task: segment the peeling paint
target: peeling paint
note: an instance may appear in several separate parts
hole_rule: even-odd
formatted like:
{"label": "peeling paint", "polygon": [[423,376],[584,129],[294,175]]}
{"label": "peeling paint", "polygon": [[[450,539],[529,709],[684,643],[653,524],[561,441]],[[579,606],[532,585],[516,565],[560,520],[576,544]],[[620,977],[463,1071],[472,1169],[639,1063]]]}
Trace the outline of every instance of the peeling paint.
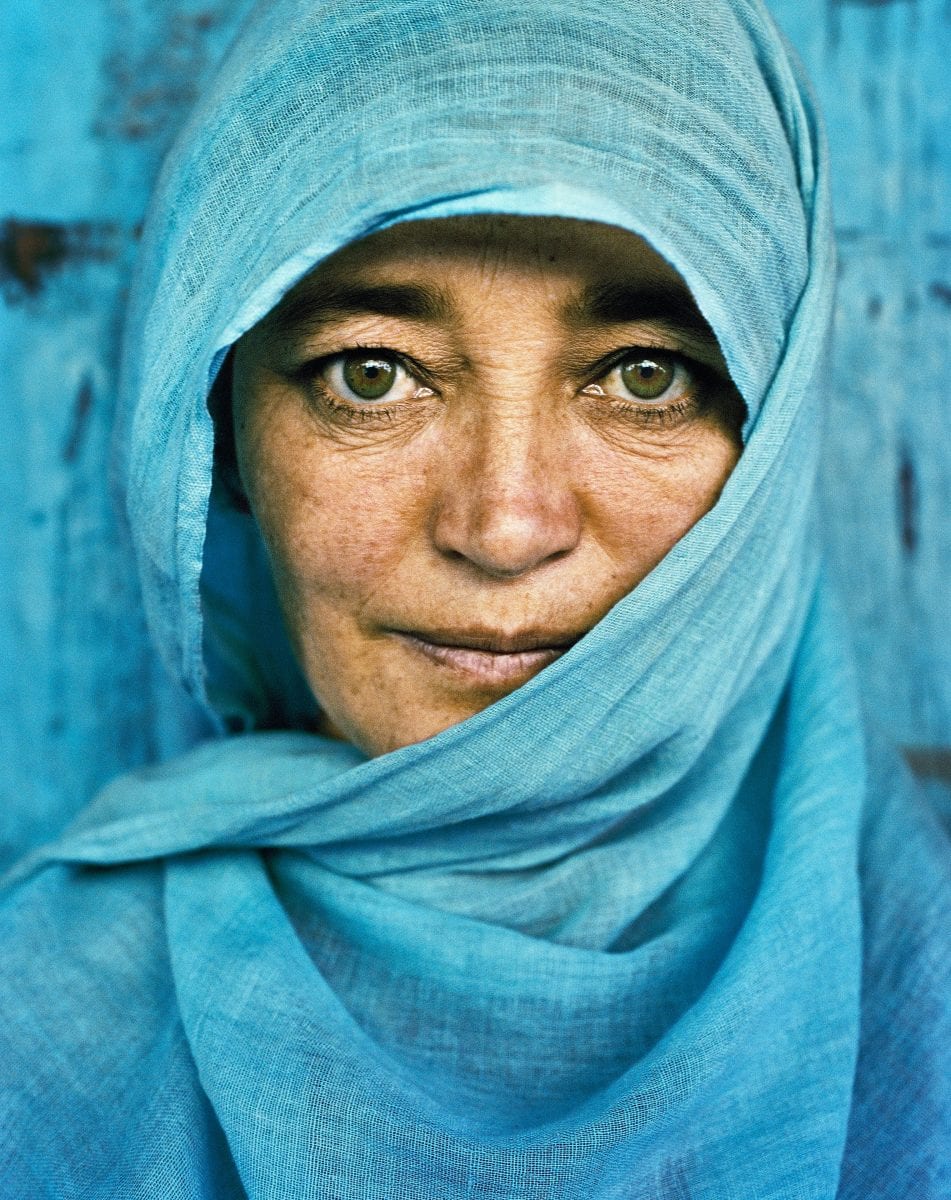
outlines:
{"label": "peeling paint", "polygon": [[27,222],[9,219],[4,222],[0,239],[0,278],[5,286],[10,281],[26,292],[34,294],[40,290],[43,275],[48,271],[60,266],[67,255],[64,230],[61,225]]}
{"label": "peeling paint", "polygon": [[177,130],[185,114],[194,104],[202,79],[207,75],[210,33],[222,20],[222,12],[212,6],[193,12],[182,11],[175,3],[155,10],[148,41],[140,41],[119,30],[115,50],[104,59],[103,70],[106,86],[102,108],[94,124],[96,135],[107,139],[115,136],[132,141],[153,141],[162,148]]}
{"label": "peeling paint", "polygon": [[28,296],[35,296],[41,292],[48,275],[62,269],[68,262],[108,261],[118,257],[123,232],[112,224],[87,222],[56,223],[7,218],[0,229],[0,290],[9,304]]}

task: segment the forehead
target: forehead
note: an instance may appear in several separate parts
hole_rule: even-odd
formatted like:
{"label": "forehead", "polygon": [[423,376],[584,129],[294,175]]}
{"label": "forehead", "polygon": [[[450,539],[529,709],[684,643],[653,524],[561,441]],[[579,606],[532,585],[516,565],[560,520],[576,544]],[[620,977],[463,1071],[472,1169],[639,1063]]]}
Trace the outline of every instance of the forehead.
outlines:
{"label": "forehead", "polygon": [[476,215],[472,216],[402,222],[344,247],[317,268],[315,274],[334,274],[355,270],[371,274],[377,270],[410,269],[424,261],[428,265],[504,266],[507,270],[570,276],[594,273],[602,277],[616,272],[635,272],[680,283],[680,276],[645,240],[626,230],[598,222],[556,217]]}

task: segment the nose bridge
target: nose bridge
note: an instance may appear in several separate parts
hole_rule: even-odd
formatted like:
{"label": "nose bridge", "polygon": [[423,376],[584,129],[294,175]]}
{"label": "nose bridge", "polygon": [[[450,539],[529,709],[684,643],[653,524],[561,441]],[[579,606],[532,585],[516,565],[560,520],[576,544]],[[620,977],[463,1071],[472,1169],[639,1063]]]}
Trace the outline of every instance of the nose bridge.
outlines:
{"label": "nose bridge", "polygon": [[507,392],[469,407],[453,439],[447,479],[439,507],[435,530],[435,543],[442,552],[466,558],[487,574],[512,577],[572,550],[580,535],[580,513],[572,482],[567,446],[553,407],[535,397],[516,397]]}

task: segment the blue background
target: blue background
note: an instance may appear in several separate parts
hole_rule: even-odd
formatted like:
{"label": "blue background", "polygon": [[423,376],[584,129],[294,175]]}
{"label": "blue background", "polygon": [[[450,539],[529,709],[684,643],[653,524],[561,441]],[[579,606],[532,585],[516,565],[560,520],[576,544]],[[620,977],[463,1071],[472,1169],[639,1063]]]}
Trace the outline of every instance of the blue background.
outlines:
{"label": "blue background", "polygon": [[[143,213],[160,158],[252,0],[80,0],[67,6],[34,0],[0,2],[0,113],[0,312],[0,515],[0,858],[53,833],[106,779],[139,762],[172,753],[201,733],[201,722],[155,660],[144,629],[132,566],[113,515],[107,475],[118,347],[130,269]],[[829,381],[823,503],[831,562],[850,612],[866,710],[900,743],[923,778],[951,777],[951,227],[951,2],[944,0],[776,0],[771,6],[812,73],[830,129],[841,262],[835,346]]]}

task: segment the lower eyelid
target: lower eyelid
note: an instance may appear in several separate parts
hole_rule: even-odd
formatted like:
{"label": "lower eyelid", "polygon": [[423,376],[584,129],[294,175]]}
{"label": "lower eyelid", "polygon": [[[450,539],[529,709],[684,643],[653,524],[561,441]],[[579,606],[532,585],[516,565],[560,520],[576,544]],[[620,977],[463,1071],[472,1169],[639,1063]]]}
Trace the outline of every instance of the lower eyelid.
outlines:
{"label": "lower eyelid", "polygon": [[635,430],[660,429],[670,429],[693,421],[701,416],[703,404],[689,394],[664,404],[639,404],[608,396],[608,402],[593,406],[588,415],[598,426],[604,425],[617,429],[625,425]]}
{"label": "lower eyelid", "polygon": [[392,420],[398,411],[396,406],[369,402],[355,403],[337,395],[319,376],[312,381],[312,386],[317,393],[316,402],[324,407],[326,413],[329,417],[357,423]]}

